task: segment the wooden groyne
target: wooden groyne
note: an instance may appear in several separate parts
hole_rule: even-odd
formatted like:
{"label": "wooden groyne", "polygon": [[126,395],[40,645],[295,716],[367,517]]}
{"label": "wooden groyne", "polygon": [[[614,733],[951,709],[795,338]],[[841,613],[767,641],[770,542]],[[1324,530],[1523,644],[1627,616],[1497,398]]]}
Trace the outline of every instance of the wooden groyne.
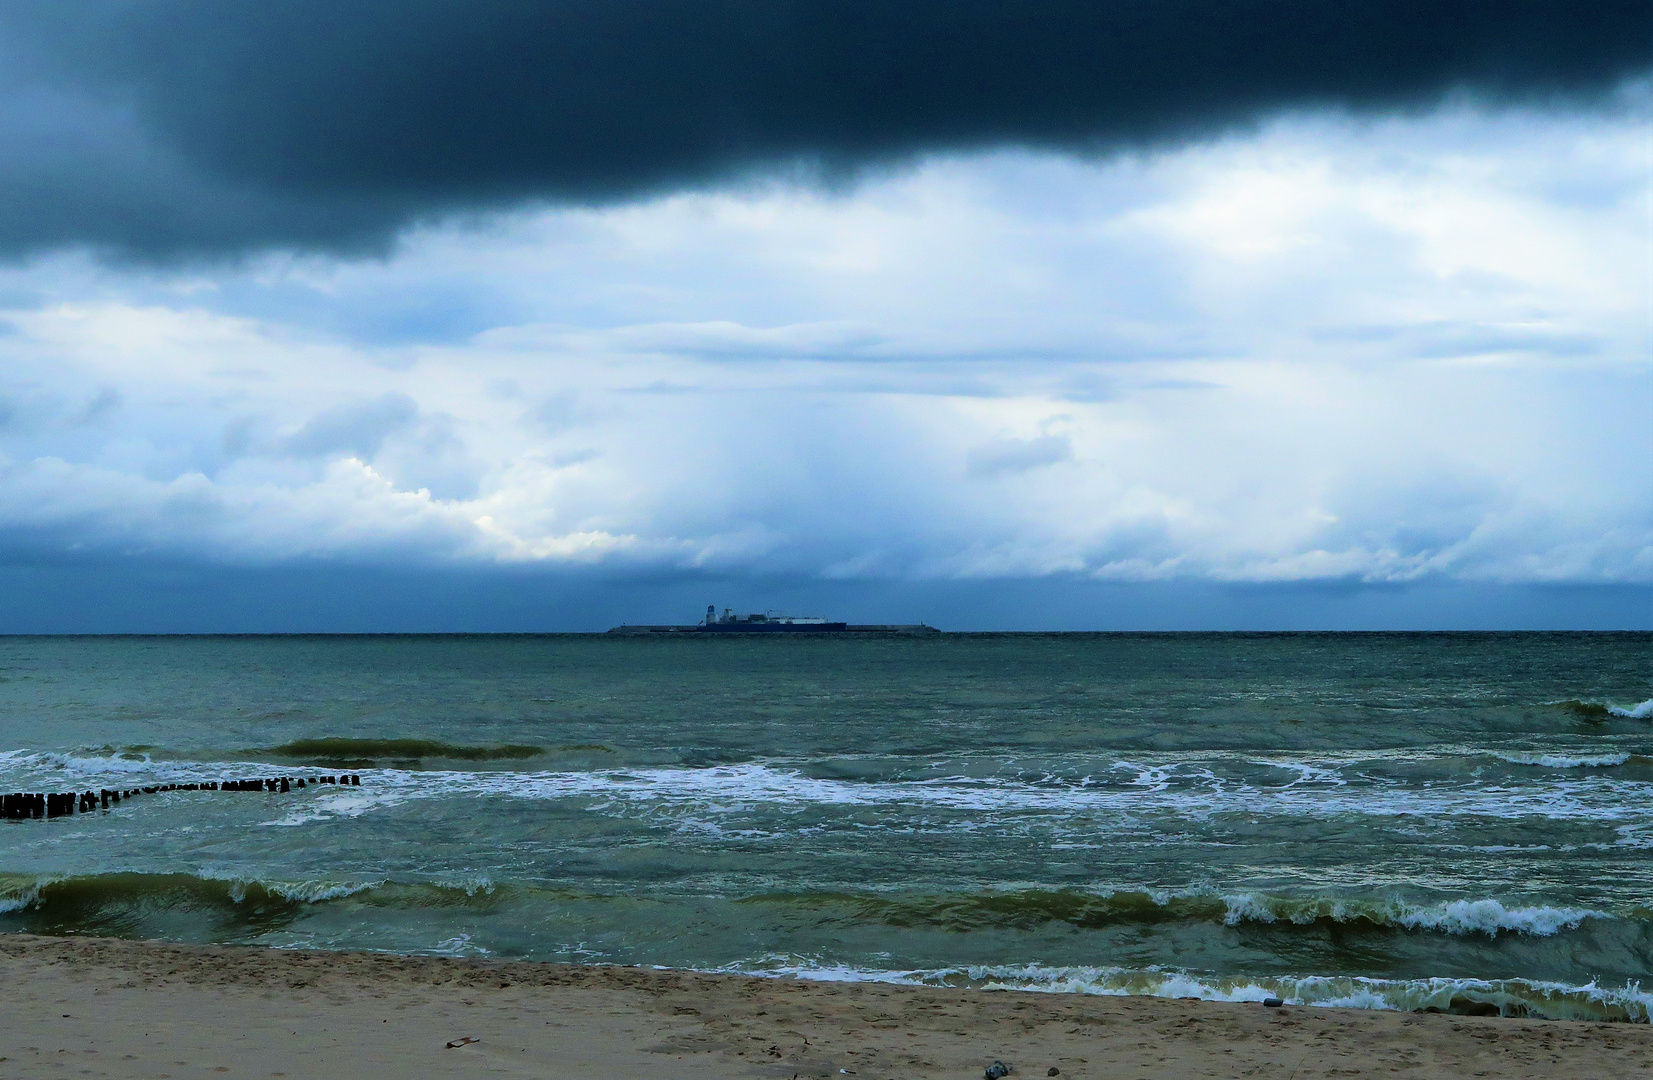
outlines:
{"label": "wooden groyne", "polygon": [[361,786],[359,774],[337,774],[307,777],[280,776],[191,783],[173,783],[122,789],[105,789],[51,793],[15,793],[0,795],[0,820],[23,820],[56,817],[107,810],[125,800],[141,795],[180,791],[221,791],[283,793],[309,786],[326,784]]}

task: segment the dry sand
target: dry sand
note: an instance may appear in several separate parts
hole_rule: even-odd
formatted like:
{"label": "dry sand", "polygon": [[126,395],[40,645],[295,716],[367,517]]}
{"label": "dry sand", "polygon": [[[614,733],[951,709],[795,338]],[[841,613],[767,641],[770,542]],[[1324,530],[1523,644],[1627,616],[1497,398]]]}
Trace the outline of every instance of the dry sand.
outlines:
{"label": "dry sand", "polygon": [[976,1080],[996,1058],[1014,1067],[1013,1080],[1060,1074],[1061,1078],[1147,1078],[1502,1077],[1653,1078],[1653,1029],[1648,1026],[1455,1017],[1203,1002],[837,984],[632,969],[178,945],[101,939],[0,935],[0,1077],[185,1077],[432,1078],[500,1075],[557,1078],[860,1078],[864,1080]]}

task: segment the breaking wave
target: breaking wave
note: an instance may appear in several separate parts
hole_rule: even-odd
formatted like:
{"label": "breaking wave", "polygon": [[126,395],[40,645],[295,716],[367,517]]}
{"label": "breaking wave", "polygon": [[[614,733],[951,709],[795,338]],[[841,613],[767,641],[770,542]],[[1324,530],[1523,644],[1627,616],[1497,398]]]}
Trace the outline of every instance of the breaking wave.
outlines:
{"label": "breaking wave", "polygon": [[[0,877],[0,929],[49,934],[84,934],[248,943],[309,940],[308,913],[336,912],[320,925],[379,925],[395,909],[399,926],[427,928],[397,942],[397,951],[451,952],[454,929],[493,920],[541,922],[562,913],[631,907],[660,899],[628,894],[595,894],[546,886],[497,884],[487,877],[434,881],[312,879],[270,881],[209,868],[191,874],[123,872],[61,877]],[[761,894],[727,902],[735,909],[769,908],[789,922],[801,914],[820,931],[855,923],[942,929],[951,932],[1030,930],[1055,922],[1082,929],[1193,922],[1278,935],[1337,928],[1383,934],[1551,938],[1598,920],[1617,924],[1636,938],[1644,935],[1653,912],[1643,909],[1617,914],[1583,908],[1515,904],[1489,899],[1416,904],[1395,899],[1319,898],[1240,894],[1025,890],[916,896],[844,893]],[[1199,997],[1241,1001],[1273,996],[1306,1004],[1646,1022],[1653,999],[1632,982],[1623,986],[1569,985],[1532,979],[1388,979],[1357,976],[1213,975],[1161,968],[1067,967],[1032,964],[882,971],[773,959],[725,968],[753,973],[1038,991]],[[410,923],[405,913],[448,908],[447,917]],[[658,919],[662,913],[637,909],[624,917]],[[700,905],[698,918],[722,918]]]}
{"label": "breaking wave", "polygon": [[[1286,927],[1324,924],[1492,937],[1508,933],[1545,937],[1580,927],[1586,920],[1614,920],[1622,916],[1590,908],[1506,904],[1496,899],[1459,900],[1422,904],[1384,898],[1300,897],[1238,893],[1127,891],[1096,893],[1073,890],[1031,889],[924,895],[834,892],[756,894],[730,901],[738,907],[765,906],[808,912],[822,924],[858,922],[904,927],[930,926],[958,932],[988,929],[1030,929],[1050,922],[1091,929],[1121,925],[1196,922],[1234,926],[1256,924]],[[0,915],[31,911],[66,917],[125,907],[259,911],[300,907],[343,900],[374,907],[437,908],[512,901],[629,901],[630,896],[576,893],[556,887],[500,886],[485,876],[449,881],[348,881],[326,878],[285,881],[262,880],[209,868],[192,874],[125,871],[104,874],[0,878]],[[1638,909],[1629,919],[1649,914]]]}
{"label": "breaking wave", "polygon": [[1274,996],[1294,1005],[1590,1021],[1647,1023],[1653,1013],[1653,995],[1633,981],[1620,986],[1574,985],[1539,980],[1450,978],[1388,979],[1351,976],[1224,977],[1155,967],[1140,969],[1028,965],[972,966],[931,970],[866,970],[780,961],[776,963],[720,969],[755,975],[832,981],[1120,996],[1192,997],[1214,1001],[1259,1002]]}
{"label": "breaking wave", "polygon": [[1530,765],[1562,769],[1604,767],[1612,767],[1625,764],[1634,756],[1628,752],[1593,754],[1563,754],[1532,751],[1522,751],[1506,752],[1494,752],[1495,757],[1513,764]]}
{"label": "breaking wave", "polygon": [[[1297,773],[1282,783],[1261,783],[1242,775],[1223,775],[1207,761],[1118,761],[1079,776],[938,774],[925,777],[853,778],[813,775],[806,764],[774,760],[723,765],[559,770],[485,770],[358,768],[372,792],[356,792],[360,813],[427,798],[577,800],[593,813],[671,818],[681,827],[717,833],[732,818],[763,817],[762,832],[786,831],[799,813],[826,809],[885,808],[894,813],[940,811],[927,828],[973,828],[1022,820],[1057,822],[1074,815],[1163,813],[1198,820],[1233,814],[1282,815],[1297,819],[1361,818],[1582,820],[1602,823],[1640,822],[1653,798],[1653,784],[1639,778],[1560,777],[1508,785],[1477,783],[1466,766],[1461,781],[1411,786],[1365,777],[1359,765],[1233,759],[1229,764]],[[140,775],[153,784],[208,781],[253,770],[283,769],[265,762],[152,761],[77,753],[0,751],[0,774],[12,790],[130,785]],[[1646,759],[1626,752],[1497,752],[1498,760],[1563,769],[1607,767]],[[343,793],[326,792],[324,813],[299,814],[289,824],[344,812]],[[496,747],[482,749],[502,753],[526,748]]]}
{"label": "breaking wave", "polygon": [[1631,706],[1622,706],[1609,703],[1576,699],[1568,699],[1550,703],[1571,712],[1584,719],[1593,720],[1604,720],[1610,717],[1637,719],[1653,718],[1653,699],[1649,699]]}
{"label": "breaking wave", "polygon": [[180,939],[240,939],[290,926],[309,907],[347,901],[368,907],[429,908],[493,906],[504,898],[487,880],[420,883],[318,879],[286,881],[261,880],[208,869],[197,873],[148,873],[129,871],[82,875],[0,878],[0,928],[46,934],[101,934],[111,936],[153,936],[157,920]]}
{"label": "breaking wave", "polygon": [[1456,935],[1513,933],[1546,937],[1577,928],[1590,919],[1611,920],[1613,914],[1589,908],[1507,905],[1495,899],[1459,900],[1417,905],[1396,899],[1310,898],[1248,894],[1164,893],[1145,891],[1091,893],[1074,890],[1025,890],[917,896],[845,893],[764,894],[741,899],[740,904],[772,904],[814,911],[827,920],[879,922],[896,927],[932,926],[958,932],[995,928],[1028,929],[1051,922],[1089,929],[1131,924],[1146,925],[1173,922],[1206,922],[1235,926],[1249,924],[1364,926],[1371,929],[1435,932]]}
{"label": "breaking wave", "polygon": [[471,761],[518,760],[535,757],[545,753],[542,747],[530,745],[473,746],[451,744],[421,739],[375,739],[324,737],[296,740],[261,751],[277,757],[306,760],[335,765],[366,765],[381,760],[418,760],[429,758]]}

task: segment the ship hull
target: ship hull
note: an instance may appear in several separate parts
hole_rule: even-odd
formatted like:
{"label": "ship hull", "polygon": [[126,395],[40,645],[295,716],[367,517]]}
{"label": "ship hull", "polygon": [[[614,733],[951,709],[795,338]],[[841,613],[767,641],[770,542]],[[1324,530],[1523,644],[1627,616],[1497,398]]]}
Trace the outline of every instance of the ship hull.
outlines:
{"label": "ship hull", "polygon": [[755,622],[741,622],[717,623],[695,627],[695,631],[700,633],[729,634],[823,633],[846,632],[849,626],[843,622],[811,623]]}
{"label": "ship hull", "polygon": [[610,634],[634,636],[643,635],[802,635],[883,635],[922,636],[939,635],[941,631],[923,624],[904,625],[825,623],[810,624],[756,623],[737,623],[705,625],[625,625],[608,630]]}

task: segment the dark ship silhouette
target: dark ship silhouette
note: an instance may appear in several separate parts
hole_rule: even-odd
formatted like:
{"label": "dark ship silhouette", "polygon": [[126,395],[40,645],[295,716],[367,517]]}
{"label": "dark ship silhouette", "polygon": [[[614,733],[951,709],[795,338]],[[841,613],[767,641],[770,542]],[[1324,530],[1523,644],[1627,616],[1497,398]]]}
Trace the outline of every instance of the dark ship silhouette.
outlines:
{"label": "dark ship silhouette", "polygon": [[895,634],[913,636],[939,634],[939,629],[923,624],[851,624],[831,621],[819,616],[793,616],[772,612],[737,615],[727,607],[719,616],[714,605],[709,604],[704,621],[693,625],[665,625],[623,624],[608,631],[612,634],[633,635],[664,634],[750,634],[768,635],[783,634]]}

